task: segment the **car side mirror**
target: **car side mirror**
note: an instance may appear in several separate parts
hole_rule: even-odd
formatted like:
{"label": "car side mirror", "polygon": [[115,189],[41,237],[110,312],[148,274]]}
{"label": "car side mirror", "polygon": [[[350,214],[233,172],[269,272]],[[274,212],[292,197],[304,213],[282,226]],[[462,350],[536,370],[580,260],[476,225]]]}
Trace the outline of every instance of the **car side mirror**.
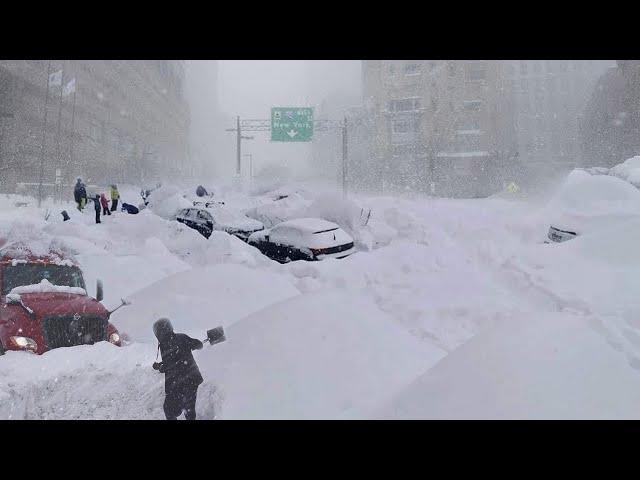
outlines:
{"label": "car side mirror", "polygon": [[101,280],[97,280],[96,293],[96,300],[100,302],[101,301],[103,300],[104,296],[103,288],[103,284]]}

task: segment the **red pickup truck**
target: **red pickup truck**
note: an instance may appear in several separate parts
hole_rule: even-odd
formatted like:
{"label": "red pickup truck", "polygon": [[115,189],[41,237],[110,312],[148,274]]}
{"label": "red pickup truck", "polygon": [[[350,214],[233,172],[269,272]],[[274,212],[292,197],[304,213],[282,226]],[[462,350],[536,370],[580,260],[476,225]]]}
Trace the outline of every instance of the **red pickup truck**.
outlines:
{"label": "red pickup truck", "polygon": [[103,297],[101,285],[98,281],[97,299],[87,296],[82,272],[78,264],[72,256],[58,251],[50,251],[45,255],[32,253],[27,246],[12,244],[0,248],[0,356],[7,350],[29,351],[40,354],[52,349],[106,341],[121,347],[121,338],[116,328],[108,321],[111,313],[100,303]]}

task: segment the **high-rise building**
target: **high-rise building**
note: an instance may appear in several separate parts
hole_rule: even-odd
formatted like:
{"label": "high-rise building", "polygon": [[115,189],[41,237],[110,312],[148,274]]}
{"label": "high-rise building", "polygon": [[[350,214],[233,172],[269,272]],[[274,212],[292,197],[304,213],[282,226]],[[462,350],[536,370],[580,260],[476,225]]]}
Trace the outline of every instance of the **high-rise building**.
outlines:
{"label": "high-rise building", "polygon": [[611,66],[598,80],[585,109],[581,124],[581,143],[583,155],[583,165],[589,166],[611,167],[634,156],[640,155],[640,60],[618,60],[615,65]]}
{"label": "high-rise building", "polygon": [[39,181],[42,167],[44,183],[53,183],[58,170],[65,184],[70,184],[77,175],[97,184],[122,183],[147,184],[165,178],[189,173],[187,140],[189,125],[189,111],[183,90],[185,72],[183,61],[109,61],[105,60],[71,61],[28,60],[24,61],[0,61],[0,150],[0,187],[4,192],[13,190],[17,182],[32,183]]}
{"label": "high-rise building", "polygon": [[513,131],[511,94],[504,80],[503,63],[491,61],[423,60],[399,61],[373,60],[363,62],[364,108],[368,117],[373,119],[371,138],[373,145],[369,169],[377,171],[381,189],[405,189],[420,190],[443,195],[477,196],[491,193],[501,182],[498,166],[517,154]]}
{"label": "high-rise building", "polygon": [[525,176],[532,182],[556,173],[568,170],[584,164],[579,139],[579,126],[580,118],[598,78],[614,62],[604,61],[534,60],[507,61],[505,71],[513,96],[518,147],[522,167],[527,172]]}

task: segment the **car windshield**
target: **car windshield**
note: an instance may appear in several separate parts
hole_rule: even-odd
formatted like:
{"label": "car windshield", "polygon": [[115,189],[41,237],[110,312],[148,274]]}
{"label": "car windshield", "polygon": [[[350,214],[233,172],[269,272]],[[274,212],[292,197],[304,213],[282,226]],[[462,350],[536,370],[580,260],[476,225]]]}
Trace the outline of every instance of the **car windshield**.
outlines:
{"label": "car windshield", "polygon": [[2,294],[7,295],[14,287],[39,284],[44,278],[52,284],[58,286],[78,287],[85,289],[85,286],[81,270],[77,267],[61,265],[37,264],[27,264],[8,265],[4,270]]}

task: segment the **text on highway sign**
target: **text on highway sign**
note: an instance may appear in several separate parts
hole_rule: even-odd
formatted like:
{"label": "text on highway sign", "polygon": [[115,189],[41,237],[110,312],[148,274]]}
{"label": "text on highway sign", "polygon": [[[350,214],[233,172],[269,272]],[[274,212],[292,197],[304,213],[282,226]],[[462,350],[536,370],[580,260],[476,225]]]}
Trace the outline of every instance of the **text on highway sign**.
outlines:
{"label": "text on highway sign", "polygon": [[314,123],[313,118],[313,108],[309,107],[275,107],[271,109],[271,140],[281,142],[308,142],[312,140]]}

